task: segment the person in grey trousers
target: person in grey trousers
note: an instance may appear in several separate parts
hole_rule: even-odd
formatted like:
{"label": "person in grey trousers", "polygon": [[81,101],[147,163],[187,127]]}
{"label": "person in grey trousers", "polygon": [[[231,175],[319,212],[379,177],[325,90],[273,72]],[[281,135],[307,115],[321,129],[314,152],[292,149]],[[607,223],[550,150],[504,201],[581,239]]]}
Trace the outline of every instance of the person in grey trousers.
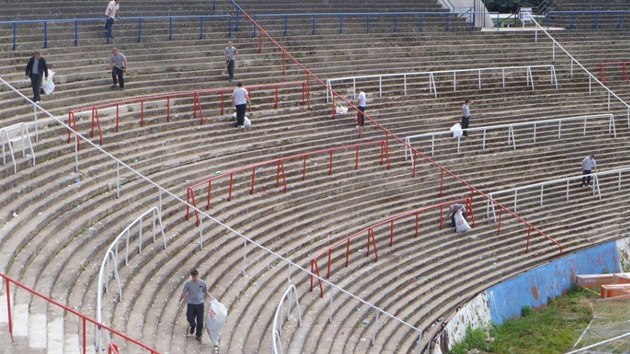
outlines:
{"label": "person in grey trousers", "polygon": [[235,62],[238,54],[238,50],[234,47],[232,42],[230,40],[227,47],[224,50],[224,55],[225,57],[228,74],[228,79],[231,83],[234,79],[234,74]]}
{"label": "person in grey trousers", "polygon": [[33,93],[33,101],[38,104],[41,102],[41,98],[40,94],[41,90],[42,77],[44,76],[48,79],[48,67],[45,59],[41,55],[40,51],[36,50],[33,55],[29,60],[26,66],[25,72],[27,77],[31,79],[31,85]]}
{"label": "person in grey trousers", "polygon": [[211,297],[207,285],[203,280],[199,279],[199,272],[194,268],[190,273],[191,279],[185,283],[179,302],[182,302],[185,298],[187,301],[187,307],[186,316],[189,326],[187,336],[195,334],[197,341],[201,342],[203,328],[204,308],[204,304],[205,300]]}

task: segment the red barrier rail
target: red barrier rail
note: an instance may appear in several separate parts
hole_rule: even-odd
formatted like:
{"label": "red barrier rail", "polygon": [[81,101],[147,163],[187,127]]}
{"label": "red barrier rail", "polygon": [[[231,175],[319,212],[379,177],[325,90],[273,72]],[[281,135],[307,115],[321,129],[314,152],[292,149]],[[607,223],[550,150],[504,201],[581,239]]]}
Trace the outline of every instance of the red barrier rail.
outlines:
{"label": "red barrier rail", "polygon": [[[478,189],[431,158],[409,144],[382,125],[368,114],[364,114],[364,117],[367,122],[373,124],[383,131],[386,137],[390,136],[397,142],[409,148],[414,159],[414,176],[415,174],[415,160],[419,157],[426,161],[432,166],[440,170],[440,196],[442,195],[445,176],[449,176],[471,191],[478,194],[487,200],[492,201],[496,208],[510,215],[518,221],[528,226],[527,245],[529,245],[529,240],[532,231],[538,235],[548,240],[558,247],[560,256],[563,252],[562,245],[542,231],[525,220],[514,212],[494,200],[487,194]],[[295,64],[303,70],[306,76],[306,80],[309,81],[311,77],[330,93],[333,100],[336,98],[344,102],[357,113],[359,112],[358,107],[353,103],[332,89],[328,87],[322,79],[315,75],[266,32],[259,23],[246,12],[233,0],[231,1],[236,10],[241,12],[255,27],[258,31],[259,35],[259,53],[262,53],[263,45],[263,36],[281,51],[283,59],[288,58]],[[335,118],[335,111],[333,108],[331,116]],[[360,138],[362,129],[359,127],[359,136]],[[497,233],[500,233],[500,225],[497,229]],[[526,253],[528,250],[528,246],[526,246]]]}
{"label": "red barrier rail", "polygon": [[[313,255],[311,261],[311,273],[315,274],[319,277],[317,280],[320,290],[320,297],[323,297],[324,293],[318,261],[321,256],[325,253],[327,254],[327,265],[326,278],[329,279],[331,274],[332,256],[333,251],[340,246],[345,245],[345,261],[344,266],[347,267],[349,262],[350,246],[352,240],[363,235],[367,235],[367,249],[366,256],[370,257],[370,245],[374,250],[374,261],[378,262],[378,248],[376,244],[374,229],[381,226],[389,224],[389,245],[393,247],[395,230],[395,222],[411,216],[415,216],[415,238],[419,237],[420,223],[420,215],[434,209],[439,209],[439,227],[443,230],[445,217],[444,209],[454,204],[458,203],[465,204],[469,216],[472,222],[472,227],[476,227],[472,203],[472,195],[464,199],[456,200],[445,202],[402,213],[371,225],[349,236],[338,241]],[[310,277],[310,292],[314,287],[314,282],[315,278],[312,274]]]}
{"label": "red barrier rail", "polygon": [[[50,298],[43,294],[32,289],[12,278],[0,272],[0,278],[4,278],[7,298],[7,308],[9,332],[12,339],[13,339],[13,323],[11,303],[11,289],[10,285],[13,284],[33,295],[44,300],[48,303],[63,309],[63,310],[80,318],[82,323],[82,353],[86,354],[87,350],[87,323],[95,325],[108,331],[113,335],[116,335],[126,341],[134,344],[152,354],[158,354],[159,352],[151,347],[118,331],[83,314]],[[114,344],[109,346],[108,351],[118,353],[118,347]]]}
{"label": "red barrier rail", "polygon": [[629,78],[628,77],[628,65],[630,65],[630,62],[626,61],[620,61],[618,62],[608,62],[600,63],[599,70],[599,80],[604,83],[608,82],[607,81],[606,76],[606,68],[608,67],[615,66],[619,66],[621,70],[622,76],[624,82],[628,82]]}
{"label": "red barrier rail", "polygon": [[380,140],[359,143],[303,153],[262,162],[243,167],[236,168],[194,184],[187,188],[187,199],[188,205],[186,209],[186,220],[189,220],[190,214],[190,205],[194,206],[195,210],[196,225],[199,226],[200,219],[197,210],[196,195],[195,191],[200,187],[207,185],[207,193],[206,210],[211,209],[212,186],[212,182],[221,179],[229,177],[228,194],[227,200],[230,201],[232,198],[234,176],[251,170],[250,194],[255,194],[255,183],[257,172],[257,168],[264,166],[275,166],[276,170],[276,187],[280,187],[282,182],[283,192],[287,193],[287,185],[284,165],[286,161],[295,160],[302,160],[301,179],[303,182],[306,178],[307,168],[306,162],[309,157],[320,155],[328,155],[328,174],[333,176],[334,168],[334,153],[340,151],[355,150],[355,170],[359,168],[360,164],[360,148],[368,146],[375,146],[380,147],[380,151],[379,156],[381,165],[386,164],[388,170],[391,166],[391,160],[389,154],[389,144],[388,140]]}
{"label": "red barrier rail", "polygon": [[[145,104],[158,101],[166,101],[166,116],[167,122],[170,122],[171,114],[171,99],[184,99],[188,98],[192,100],[192,112],[194,119],[198,117],[202,126],[204,122],[202,103],[202,96],[206,95],[218,95],[221,116],[225,113],[225,105],[226,97],[229,99],[234,88],[215,88],[192,91],[183,91],[164,94],[143,96],[137,97],[124,101],[109,103],[74,109],[70,110],[68,114],[68,125],[77,131],[77,122],[75,116],[81,113],[89,112],[91,115],[91,129],[90,134],[93,139],[96,128],[99,136],[99,144],[103,144],[103,139],[101,123],[99,117],[99,110],[115,108],[115,131],[119,132],[120,116],[120,107],[125,105],[136,104],[140,104],[139,118],[140,122],[140,126],[144,126],[145,110]],[[302,104],[310,109],[310,90],[308,81],[295,81],[293,82],[286,82],[246,86],[251,100],[253,96],[253,91],[270,90],[274,90],[274,108],[277,109],[279,104],[279,90],[283,88],[301,88]],[[71,139],[71,133],[69,129],[67,132],[67,142],[70,143]],[[248,110],[252,110],[251,104]]]}

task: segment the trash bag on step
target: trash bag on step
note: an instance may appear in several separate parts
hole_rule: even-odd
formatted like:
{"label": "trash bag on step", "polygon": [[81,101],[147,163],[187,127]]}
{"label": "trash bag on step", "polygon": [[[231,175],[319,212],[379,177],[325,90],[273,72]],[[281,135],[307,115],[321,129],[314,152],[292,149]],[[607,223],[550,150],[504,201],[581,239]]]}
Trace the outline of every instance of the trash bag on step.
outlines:
{"label": "trash bag on step", "polygon": [[341,115],[346,115],[348,113],[348,109],[349,108],[338,105],[340,106],[336,106],[335,111],[336,109],[336,114]]}
{"label": "trash bag on step", "polygon": [[460,124],[458,123],[454,124],[449,130],[453,132],[453,137],[461,137],[463,132],[462,133],[462,128]]}
{"label": "trash bag on step", "polygon": [[213,343],[217,346],[219,345],[219,341],[224,327],[227,314],[227,308],[216,299],[211,299],[209,307],[207,312],[206,321],[206,328],[209,336]]}
{"label": "trash bag on step", "polygon": [[250,119],[246,116],[244,119],[243,127],[247,128],[251,127],[252,124]]}
{"label": "trash bag on step", "polygon": [[44,92],[45,95],[49,95],[52,94],[55,88],[55,85],[53,81],[53,77],[55,74],[55,72],[51,70],[48,70],[49,75],[47,79],[44,77],[42,77],[42,83],[41,87]]}
{"label": "trash bag on step", "polygon": [[456,232],[460,233],[461,232],[466,232],[472,230],[471,228],[464,217],[463,218],[462,212],[463,211],[459,210],[454,215],[456,227]]}

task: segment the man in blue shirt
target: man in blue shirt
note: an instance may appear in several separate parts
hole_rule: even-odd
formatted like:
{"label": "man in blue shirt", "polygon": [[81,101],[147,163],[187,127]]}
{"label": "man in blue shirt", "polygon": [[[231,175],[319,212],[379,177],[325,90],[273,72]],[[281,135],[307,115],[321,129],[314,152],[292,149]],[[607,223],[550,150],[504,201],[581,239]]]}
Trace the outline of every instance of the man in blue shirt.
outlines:
{"label": "man in blue shirt", "polygon": [[208,291],[207,285],[204,281],[199,279],[199,272],[195,269],[190,272],[191,279],[185,283],[184,288],[179,300],[180,302],[187,298],[187,311],[186,315],[189,326],[187,336],[190,335],[196,334],[196,340],[201,342],[203,326],[204,308],[204,301],[212,296]]}

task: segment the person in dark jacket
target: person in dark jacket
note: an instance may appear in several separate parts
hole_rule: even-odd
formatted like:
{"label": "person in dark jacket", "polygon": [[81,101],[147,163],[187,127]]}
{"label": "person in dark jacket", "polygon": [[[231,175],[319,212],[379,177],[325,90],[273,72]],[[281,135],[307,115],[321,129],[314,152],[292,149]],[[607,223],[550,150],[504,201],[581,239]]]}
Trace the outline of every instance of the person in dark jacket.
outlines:
{"label": "person in dark jacket", "polygon": [[45,60],[41,55],[41,51],[35,51],[33,56],[29,60],[25,70],[26,76],[30,78],[31,82],[31,86],[33,91],[33,101],[37,103],[41,102],[40,92],[41,90],[42,76],[48,77],[48,68],[47,64]]}

